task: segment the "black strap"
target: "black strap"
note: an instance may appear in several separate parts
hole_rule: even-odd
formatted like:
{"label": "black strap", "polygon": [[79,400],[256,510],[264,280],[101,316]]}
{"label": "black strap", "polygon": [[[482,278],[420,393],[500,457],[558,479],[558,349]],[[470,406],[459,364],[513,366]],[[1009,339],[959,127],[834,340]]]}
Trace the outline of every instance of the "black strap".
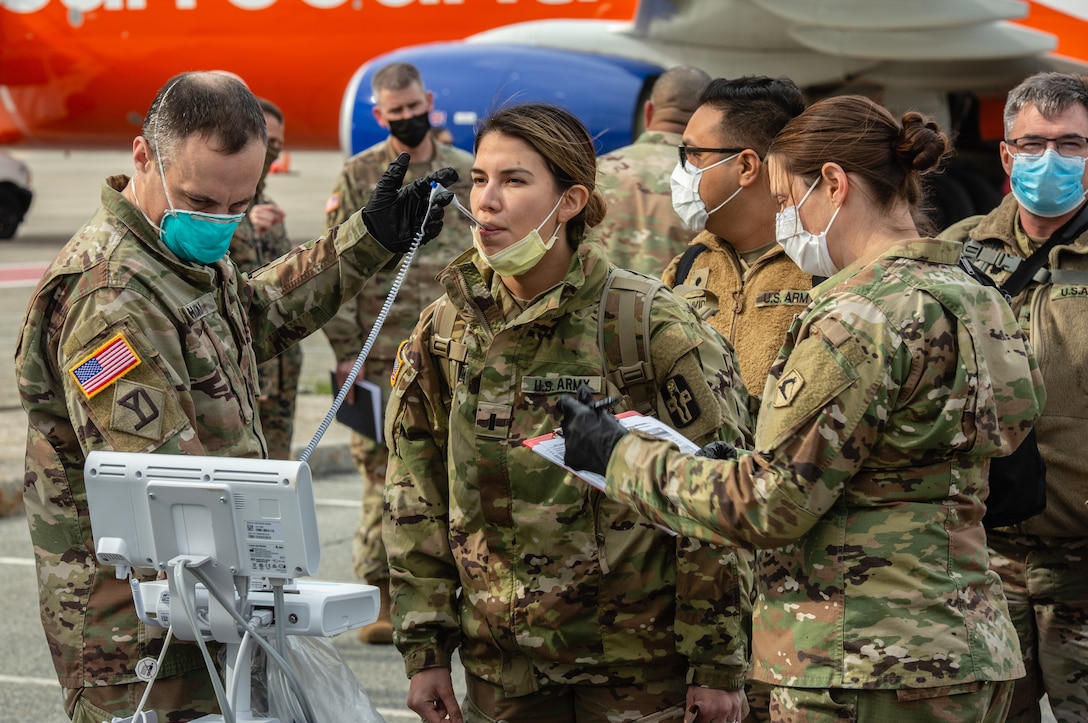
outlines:
{"label": "black strap", "polygon": [[678,286],[684,283],[690,271],[697,256],[707,249],[706,244],[698,243],[690,246],[686,249],[677,266],[675,278],[673,282],[673,286]]}
{"label": "black strap", "polygon": [[[959,266],[980,284],[996,288],[998,288],[996,284],[990,276],[972,264],[966,257],[961,255],[959,261]],[[1009,296],[1005,298],[1009,301]]]}
{"label": "black strap", "polygon": [[1000,287],[1009,297],[1014,297],[1024,289],[1038,270],[1047,262],[1050,250],[1056,246],[1071,242],[1081,235],[1088,227],[1088,203],[1082,205],[1079,211],[1061,227],[1039,248],[1021,262]]}

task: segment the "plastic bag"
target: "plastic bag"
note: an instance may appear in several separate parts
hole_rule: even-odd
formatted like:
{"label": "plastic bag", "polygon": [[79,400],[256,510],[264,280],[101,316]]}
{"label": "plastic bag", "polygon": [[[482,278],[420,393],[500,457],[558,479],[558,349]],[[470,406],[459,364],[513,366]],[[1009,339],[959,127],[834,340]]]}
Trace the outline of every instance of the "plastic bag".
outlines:
{"label": "plastic bag", "polygon": [[303,636],[287,636],[287,659],[299,680],[317,719],[313,721],[306,721],[303,711],[287,678],[276,664],[261,649],[255,650],[252,672],[252,706],[254,714],[278,718],[283,723],[337,723],[348,720],[359,723],[385,723],[385,719],[377,712],[368,695],[338,651],[328,639]]}

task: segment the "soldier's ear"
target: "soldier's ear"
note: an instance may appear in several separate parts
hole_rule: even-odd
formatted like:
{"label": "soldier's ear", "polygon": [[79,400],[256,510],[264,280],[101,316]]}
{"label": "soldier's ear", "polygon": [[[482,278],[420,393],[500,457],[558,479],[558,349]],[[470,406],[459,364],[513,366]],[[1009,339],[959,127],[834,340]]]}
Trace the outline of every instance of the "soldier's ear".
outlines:
{"label": "soldier's ear", "polygon": [[155,163],[154,158],[150,150],[149,144],[143,136],[138,136],[134,139],[132,151],[133,155],[134,167],[136,174],[145,174],[150,172]]}
{"label": "soldier's ear", "polygon": [[765,165],[763,161],[755,151],[751,149],[746,149],[740,153],[735,161],[739,172],[738,184],[742,186],[751,186],[756,184],[759,180]]}
{"label": "soldier's ear", "polygon": [[589,197],[589,192],[587,188],[580,184],[575,184],[564,191],[564,195],[559,207],[557,215],[558,219],[562,222],[568,221],[579,213],[587,204]]}

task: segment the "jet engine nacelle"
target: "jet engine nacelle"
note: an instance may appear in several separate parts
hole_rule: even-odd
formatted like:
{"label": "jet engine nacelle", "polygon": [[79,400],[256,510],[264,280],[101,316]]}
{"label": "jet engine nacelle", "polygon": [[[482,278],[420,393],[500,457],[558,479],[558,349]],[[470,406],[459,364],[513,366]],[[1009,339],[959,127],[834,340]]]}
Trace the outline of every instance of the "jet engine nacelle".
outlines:
{"label": "jet engine nacelle", "polygon": [[340,146],[350,156],[388,137],[388,131],[378,125],[374,117],[371,78],[376,70],[392,62],[408,62],[419,68],[427,89],[434,93],[435,100],[432,124],[450,129],[456,146],[471,151],[477,124],[502,107],[525,102],[547,102],[564,107],[582,120],[595,140],[598,154],[630,143],[642,129],[642,107],[654,79],[664,71],[659,65],[619,58],[544,48],[503,45],[477,45],[454,42],[410,47],[374,58],[355,72],[342,101],[340,117]]}

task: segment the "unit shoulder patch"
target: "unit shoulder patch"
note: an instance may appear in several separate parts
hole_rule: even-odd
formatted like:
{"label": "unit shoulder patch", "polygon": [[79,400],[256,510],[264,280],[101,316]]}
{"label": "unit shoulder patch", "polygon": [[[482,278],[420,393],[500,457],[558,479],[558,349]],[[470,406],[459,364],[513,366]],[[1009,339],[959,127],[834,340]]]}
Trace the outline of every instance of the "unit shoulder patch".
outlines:
{"label": "unit shoulder patch", "polygon": [[163,390],[121,379],[117,385],[111,417],[110,429],[153,440],[159,439],[162,433],[166,395]]}
{"label": "unit shoulder patch", "polygon": [[804,339],[795,347],[780,377],[772,380],[772,394],[764,398],[756,433],[756,449],[769,450],[781,444],[786,437],[808,422],[832,399],[858,380],[859,376],[843,356],[823,338],[817,336]]}
{"label": "unit shoulder patch", "polygon": [[683,375],[678,374],[666,379],[660,390],[662,400],[669,413],[673,428],[680,429],[689,426],[700,417],[701,410],[690,385]]}
{"label": "unit shoulder patch", "polygon": [[805,380],[799,369],[792,369],[780,379],[776,381],[775,387],[773,407],[782,407],[789,406],[797,396],[805,384]]}

